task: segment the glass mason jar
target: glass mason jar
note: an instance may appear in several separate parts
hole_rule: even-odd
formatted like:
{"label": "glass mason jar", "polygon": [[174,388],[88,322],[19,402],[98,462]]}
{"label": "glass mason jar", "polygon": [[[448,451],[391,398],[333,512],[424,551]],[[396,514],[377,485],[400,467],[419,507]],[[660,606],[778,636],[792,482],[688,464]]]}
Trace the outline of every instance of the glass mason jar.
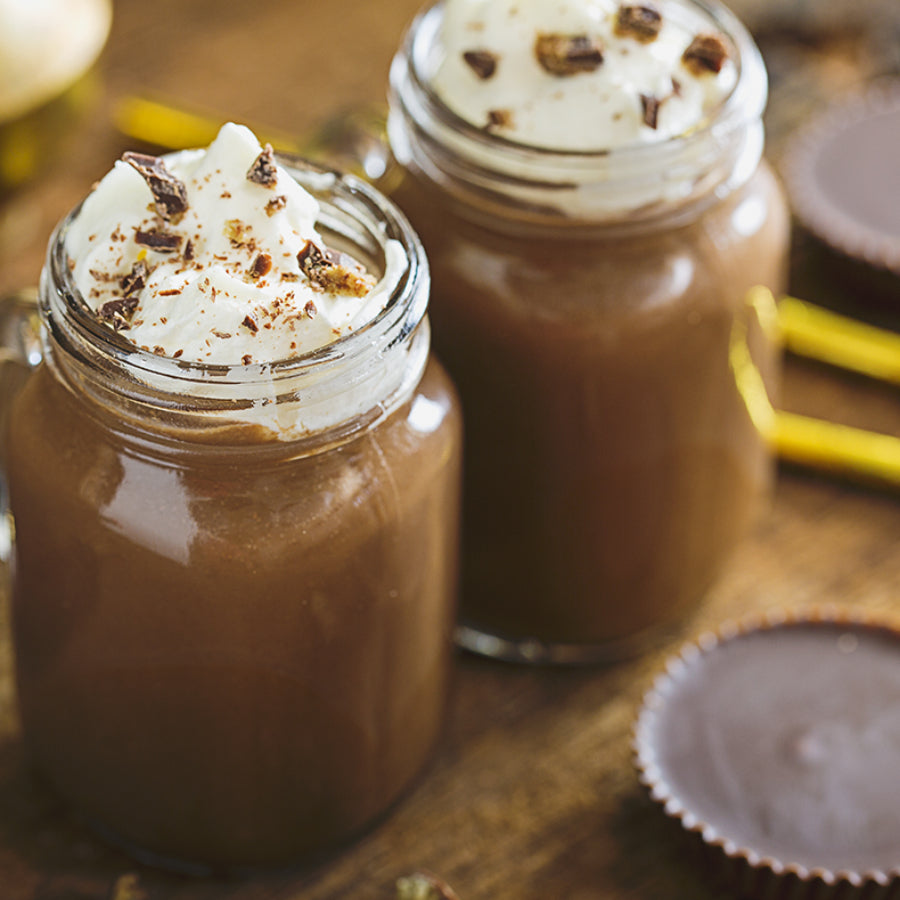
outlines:
{"label": "glass mason jar", "polygon": [[153,356],[97,321],[77,292],[66,260],[66,219],[52,238],[39,292],[44,358],[18,395],[11,413],[6,474],[14,523],[13,614],[18,694],[26,744],[40,772],[101,833],[148,860],[179,866],[238,868],[293,861],[345,841],[386,810],[422,768],[439,734],[445,708],[455,608],[460,421],[455,393],[442,368],[429,358],[428,266],[416,235],[392,205],[361,181],[282,163],[323,205],[319,228],[328,243],[383,273],[387,241],[398,241],[405,259],[385,310],[370,323],[323,349],[274,365],[212,366]]}
{"label": "glass mason jar", "polygon": [[434,345],[460,390],[466,422],[460,642],[476,652],[517,660],[590,661],[631,652],[656,629],[670,626],[705,594],[746,526],[771,477],[771,456],[737,386],[729,351],[737,335],[745,334],[756,365],[771,388],[778,356],[745,296],[755,284],[780,292],[786,277],[789,218],[781,189],[761,156],[767,80],[760,54],[743,26],[722,6],[687,0],[729,42],[738,70],[737,84],[712,117],[684,135],[651,144],[595,152],[559,151],[526,146],[465,122],[446,107],[430,84],[439,45],[443,6],[438,2],[416,18],[392,65],[388,139],[399,166],[391,192],[421,236],[431,263]]}

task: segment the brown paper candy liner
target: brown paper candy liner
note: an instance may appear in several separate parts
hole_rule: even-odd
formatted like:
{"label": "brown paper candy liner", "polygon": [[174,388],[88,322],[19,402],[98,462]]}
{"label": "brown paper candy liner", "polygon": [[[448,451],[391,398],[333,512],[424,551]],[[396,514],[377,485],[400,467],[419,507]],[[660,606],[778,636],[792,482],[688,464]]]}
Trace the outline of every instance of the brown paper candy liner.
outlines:
{"label": "brown paper candy liner", "polygon": [[900,78],[878,80],[865,88],[838,99],[801,126],[788,145],[781,168],[794,212],[803,226],[850,267],[846,271],[858,281],[868,272],[878,278],[877,287],[891,286],[895,294],[900,285],[900,207],[897,197],[900,176]]}
{"label": "brown paper candy liner", "polygon": [[675,786],[660,755],[663,720],[678,711],[677,704],[691,698],[679,697],[679,691],[715,654],[728,653],[739,642],[765,641],[793,627],[852,642],[867,637],[895,643],[900,667],[900,628],[880,618],[838,611],[830,608],[785,614],[779,613],[726,624],[684,646],[669,662],[645,696],[635,727],[633,745],[639,778],[661,810],[688,836],[704,869],[714,882],[725,885],[738,896],[757,900],[900,900],[900,842],[889,866],[856,871],[819,866],[811,867],[745,846],[715,824],[704,820],[692,808],[692,798]]}

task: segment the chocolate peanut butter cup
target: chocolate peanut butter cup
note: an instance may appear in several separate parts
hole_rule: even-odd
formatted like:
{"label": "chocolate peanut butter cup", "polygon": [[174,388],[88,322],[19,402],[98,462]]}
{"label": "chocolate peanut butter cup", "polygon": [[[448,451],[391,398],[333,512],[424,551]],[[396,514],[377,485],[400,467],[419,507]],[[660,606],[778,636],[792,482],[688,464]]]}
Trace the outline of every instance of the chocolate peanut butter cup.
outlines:
{"label": "chocolate peanut butter cup", "polygon": [[705,853],[707,863],[745,896],[802,900],[900,898],[900,630],[880,622],[831,612],[729,625],[688,645],[672,659],[646,696],[635,729],[636,762],[642,781],[667,815],[681,824]]}
{"label": "chocolate peanut butter cup", "polygon": [[900,143],[900,79],[889,79],[837,101],[802,127],[790,144],[785,155],[783,171],[794,211],[801,224],[843,262],[852,264],[847,271],[858,278],[864,266],[889,284],[895,297],[900,284],[900,163],[897,156]]}

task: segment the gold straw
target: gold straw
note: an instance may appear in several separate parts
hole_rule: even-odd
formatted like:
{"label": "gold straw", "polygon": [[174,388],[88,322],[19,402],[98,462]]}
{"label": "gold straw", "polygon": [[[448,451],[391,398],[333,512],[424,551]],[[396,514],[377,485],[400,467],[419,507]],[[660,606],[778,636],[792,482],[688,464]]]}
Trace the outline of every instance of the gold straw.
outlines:
{"label": "gold straw", "polygon": [[[900,385],[900,335],[874,327],[834,313],[792,297],[785,297],[778,302],[778,322],[786,348],[794,353],[896,385]],[[775,414],[775,426],[770,436],[773,447],[781,458],[802,465],[900,487],[900,438],[778,410]]]}
{"label": "gold straw", "polygon": [[791,352],[900,386],[900,335],[871,326],[834,313],[792,297],[784,297],[778,304],[778,319],[785,346]]}
{"label": "gold straw", "polygon": [[775,428],[771,439],[773,448],[783,460],[833,473],[855,477],[900,488],[900,439],[893,436],[863,430],[840,424],[778,410],[775,414]]}
{"label": "gold straw", "polygon": [[[163,103],[140,97],[130,96],[119,101],[113,109],[112,117],[115,125],[120,132],[142,142],[152,144],[172,150],[207,146],[214,140],[221,126],[225,121],[177,109]],[[253,128],[261,143],[271,143],[275,149],[291,153],[299,153],[300,147],[294,139],[282,134]]]}
{"label": "gold straw", "polygon": [[[736,383],[754,425],[783,460],[816,469],[900,488],[900,438],[774,409],[759,371],[752,359],[746,339],[746,327],[738,321],[732,332],[730,360]],[[807,355],[869,376],[899,383],[900,339],[897,335],[835,315],[793,298],[785,298],[777,306],[778,331],[790,350],[799,342]],[[772,333],[774,301],[768,289],[756,287],[748,293],[747,302],[753,308],[766,332]],[[841,340],[845,328],[850,336],[845,345]]]}

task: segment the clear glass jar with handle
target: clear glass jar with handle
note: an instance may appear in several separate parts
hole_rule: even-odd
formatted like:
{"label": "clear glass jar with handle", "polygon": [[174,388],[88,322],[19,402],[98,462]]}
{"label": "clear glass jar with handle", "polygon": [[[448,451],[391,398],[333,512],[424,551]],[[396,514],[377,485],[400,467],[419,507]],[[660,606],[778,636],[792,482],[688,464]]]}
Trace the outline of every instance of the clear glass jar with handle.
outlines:
{"label": "clear glass jar with handle", "polygon": [[15,526],[12,597],[18,692],[26,744],[40,771],[95,829],[150,861],[189,867],[240,868],[293,861],[345,842],[388,808],[422,768],[439,734],[445,706],[455,604],[460,421],[454,390],[440,366],[429,358],[428,266],[416,235],[391,203],[361,181],[298,165],[288,170],[321,203],[321,234],[377,273],[384,273],[387,242],[398,242],[405,256],[382,314],[334,344],[288,361],[245,366],[210,366],[162,357],[138,349],[88,311],[72,280],[66,254],[67,218],[51,240],[40,291],[44,357],[11,407],[6,474]]}
{"label": "clear glass jar with handle", "polygon": [[[435,346],[459,387],[466,421],[461,642],[477,652],[518,660],[587,661],[628,653],[653,631],[677,621],[706,593],[748,523],[771,478],[770,452],[748,413],[732,369],[729,351],[736,333],[748,333],[755,364],[774,388],[778,355],[745,298],[753,285],[784,289],[790,221],[781,189],[762,157],[766,73],[758,50],[742,25],[719,4],[687,1],[659,5],[664,15],[689,14],[721,37],[736,69],[735,84],[714,111],[686,131],[653,142],[587,150],[528,145],[504,135],[500,113],[483,126],[463,119],[447,106],[434,85],[446,4],[436,3],[415,20],[392,65],[388,136],[399,167],[392,196],[410,217],[426,246],[432,267]],[[485,32],[472,27],[473,41],[486,42]],[[504,58],[480,52],[500,66]],[[480,78],[491,77],[482,59]]]}

